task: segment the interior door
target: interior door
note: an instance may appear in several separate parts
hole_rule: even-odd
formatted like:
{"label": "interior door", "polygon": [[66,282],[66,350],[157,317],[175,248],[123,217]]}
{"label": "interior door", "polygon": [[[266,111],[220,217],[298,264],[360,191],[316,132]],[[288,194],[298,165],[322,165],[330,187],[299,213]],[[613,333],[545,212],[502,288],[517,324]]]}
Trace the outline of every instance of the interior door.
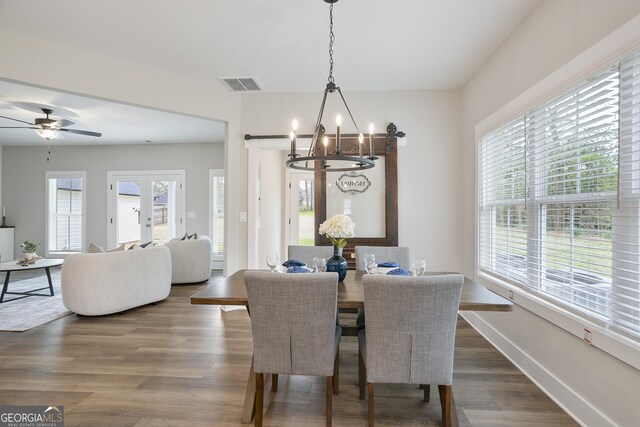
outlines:
{"label": "interior door", "polygon": [[149,242],[156,244],[163,244],[183,233],[184,226],[183,215],[184,209],[183,174],[133,172],[135,173],[110,173],[109,186],[109,249],[123,244],[128,247],[134,244],[143,244]]}
{"label": "interior door", "polygon": [[294,245],[302,245],[313,246],[316,232],[314,213],[314,176],[312,172],[309,173],[290,173],[289,196],[289,244]]}

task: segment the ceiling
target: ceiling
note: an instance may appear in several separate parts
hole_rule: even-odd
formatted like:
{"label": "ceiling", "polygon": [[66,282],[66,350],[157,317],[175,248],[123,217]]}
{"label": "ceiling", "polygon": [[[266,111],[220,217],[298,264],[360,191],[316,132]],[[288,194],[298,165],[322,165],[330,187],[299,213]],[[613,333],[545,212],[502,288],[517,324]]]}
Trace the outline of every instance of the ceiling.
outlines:
{"label": "ceiling", "polygon": [[[16,35],[70,47],[79,52],[86,51],[149,67],[159,68],[196,79],[216,79],[220,77],[255,77],[265,92],[322,92],[328,73],[328,4],[321,0],[184,0],[179,2],[164,0],[112,0],[107,3],[82,0],[46,1],[22,0],[18,1],[0,1],[0,28]],[[539,0],[342,0],[334,5],[334,75],[336,82],[346,91],[423,90],[459,89],[535,6]],[[76,122],[77,129],[103,131],[100,143],[119,143],[127,132],[130,140],[158,142],[172,134],[182,141],[200,138],[195,134],[200,122],[188,123],[187,118],[175,117],[176,123],[165,113],[126,106],[100,105],[105,101],[82,99],[63,94],[39,93],[33,87],[6,93],[8,83],[0,82],[0,100],[15,102],[45,103],[71,111],[76,117],[61,116]],[[204,129],[219,136],[221,125],[211,121],[215,130]],[[192,128],[193,134],[182,138],[177,134]],[[4,129],[0,136],[0,144],[6,142]],[[134,133],[136,127],[145,127]]]}
{"label": "ceiling", "polygon": [[[193,143],[224,142],[225,124],[220,122],[118,103],[99,99],[63,93],[0,80],[0,115],[32,123],[36,117],[46,117],[41,108],[53,109],[52,119],[64,118],[75,123],[70,129],[86,130],[103,133],[101,137],[92,137],[69,133],[62,133],[63,139],[55,139],[56,145],[95,145],[162,143]],[[44,141],[34,130],[24,129],[0,129],[0,145],[41,145]],[[0,117],[0,126],[29,126],[24,124]]]}

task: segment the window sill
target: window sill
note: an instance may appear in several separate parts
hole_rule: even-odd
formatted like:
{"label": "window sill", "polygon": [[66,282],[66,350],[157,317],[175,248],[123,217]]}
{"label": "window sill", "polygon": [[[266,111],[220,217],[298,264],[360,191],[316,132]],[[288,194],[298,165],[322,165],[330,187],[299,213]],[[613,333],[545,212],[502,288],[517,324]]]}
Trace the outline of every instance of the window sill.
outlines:
{"label": "window sill", "polygon": [[[589,318],[581,316],[557,306],[546,300],[530,293],[517,286],[512,285],[500,279],[483,272],[477,272],[478,281],[492,291],[506,298],[511,299],[514,304],[542,318],[582,340],[586,329],[591,332],[591,345],[603,351],[640,371],[640,343],[629,338],[608,328],[608,325],[595,318]],[[510,291],[513,296],[510,298]]]}
{"label": "window sill", "polygon": [[69,255],[80,253],[83,253],[80,251],[72,251],[74,252],[68,251],[70,252],[47,252],[45,255],[46,258],[65,258]]}

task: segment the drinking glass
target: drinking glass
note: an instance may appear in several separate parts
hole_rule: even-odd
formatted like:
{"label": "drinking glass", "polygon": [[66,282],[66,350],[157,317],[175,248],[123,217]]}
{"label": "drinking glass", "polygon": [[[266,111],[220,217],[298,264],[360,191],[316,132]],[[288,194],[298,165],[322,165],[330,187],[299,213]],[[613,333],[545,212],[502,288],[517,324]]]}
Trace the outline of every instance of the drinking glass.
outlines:
{"label": "drinking glass", "polygon": [[411,271],[412,275],[417,276],[422,276],[425,274],[426,270],[426,260],[422,259],[412,259],[411,262]]}
{"label": "drinking glass", "polygon": [[275,269],[279,262],[279,257],[277,253],[278,252],[271,251],[267,253],[266,257],[266,261],[267,265],[271,268],[271,272],[275,272]]}
{"label": "drinking glass", "polygon": [[375,270],[377,266],[374,254],[369,253],[364,255],[363,260],[365,269],[368,274],[371,274]]}
{"label": "drinking glass", "polygon": [[313,261],[314,272],[325,272],[326,270],[326,258],[321,258],[315,257],[314,256]]}

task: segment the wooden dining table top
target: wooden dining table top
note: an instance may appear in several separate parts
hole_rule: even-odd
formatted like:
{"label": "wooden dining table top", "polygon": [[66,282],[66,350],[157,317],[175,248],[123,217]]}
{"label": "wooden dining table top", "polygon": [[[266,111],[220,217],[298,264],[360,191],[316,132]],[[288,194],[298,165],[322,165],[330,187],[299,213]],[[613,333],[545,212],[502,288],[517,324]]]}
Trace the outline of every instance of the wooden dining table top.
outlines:
{"label": "wooden dining table top", "polygon": [[[248,306],[248,299],[244,279],[244,272],[250,270],[240,270],[191,296],[191,304],[216,305],[237,305]],[[490,311],[507,312],[513,309],[511,301],[491,291],[482,285],[465,277],[459,309],[463,311]],[[344,281],[338,284],[338,308],[364,308],[364,294],[362,282],[362,278],[365,272],[349,270]],[[453,274],[440,272],[430,272],[426,275]]]}

